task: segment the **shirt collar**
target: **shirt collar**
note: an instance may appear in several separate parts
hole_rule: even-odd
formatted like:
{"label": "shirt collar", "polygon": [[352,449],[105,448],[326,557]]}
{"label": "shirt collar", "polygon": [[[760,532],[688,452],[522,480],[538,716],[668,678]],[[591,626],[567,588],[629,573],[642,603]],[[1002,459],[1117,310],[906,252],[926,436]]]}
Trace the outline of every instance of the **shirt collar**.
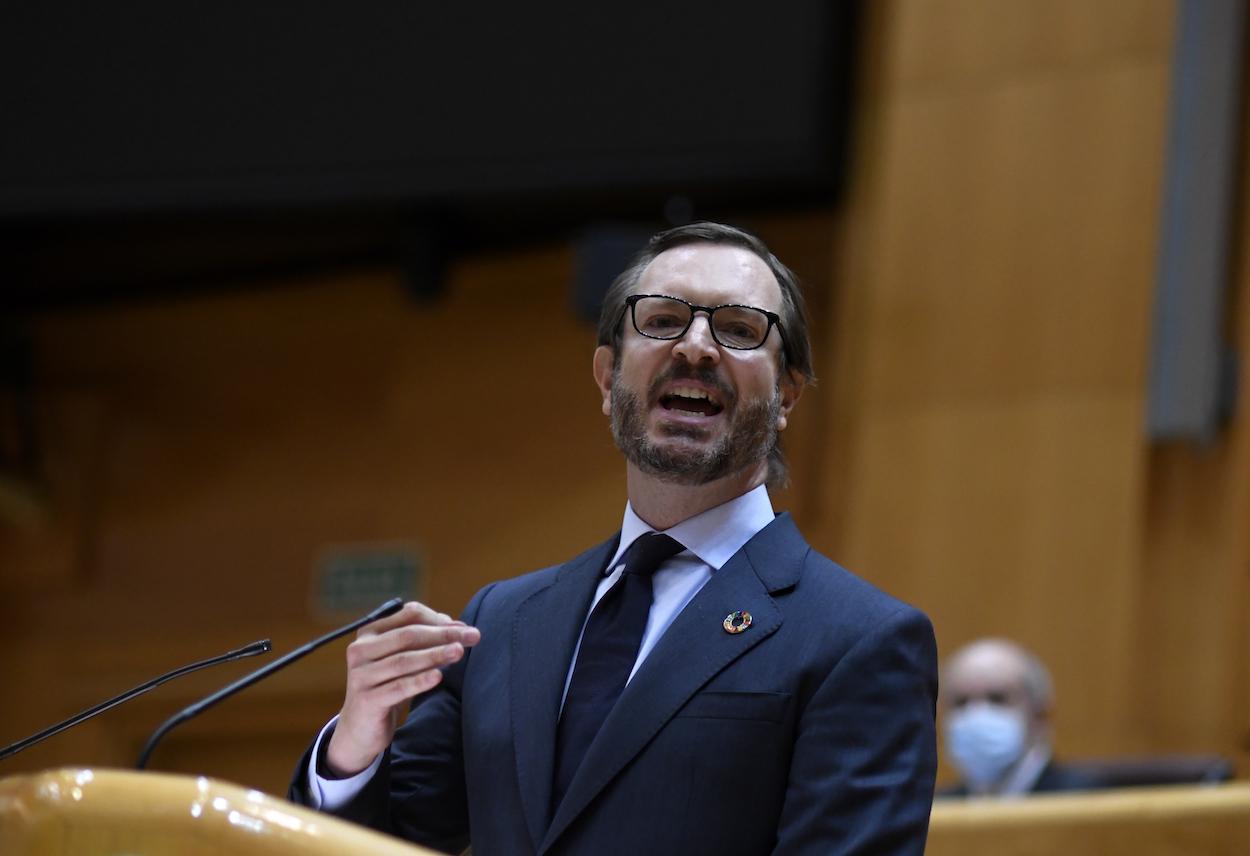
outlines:
{"label": "shirt collar", "polygon": [[[720,569],[747,541],[773,521],[775,514],[765,485],[760,486],[718,506],[711,508],[664,531],[715,571]],[[615,567],[624,553],[639,536],[655,530],[638,517],[631,504],[627,503],[621,528],[621,539],[616,553],[606,567],[609,571]]]}

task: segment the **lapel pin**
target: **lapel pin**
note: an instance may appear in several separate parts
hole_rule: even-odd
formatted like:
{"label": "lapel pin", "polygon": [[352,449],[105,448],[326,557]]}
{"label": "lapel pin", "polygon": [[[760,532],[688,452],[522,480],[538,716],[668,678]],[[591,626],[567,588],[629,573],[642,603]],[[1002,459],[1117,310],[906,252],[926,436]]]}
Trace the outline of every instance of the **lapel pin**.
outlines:
{"label": "lapel pin", "polygon": [[738,634],[747,630],[751,625],[752,621],[752,617],[750,613],[745,611],[736,611],[726,616],[722,625],[725,631],[730,634]]}

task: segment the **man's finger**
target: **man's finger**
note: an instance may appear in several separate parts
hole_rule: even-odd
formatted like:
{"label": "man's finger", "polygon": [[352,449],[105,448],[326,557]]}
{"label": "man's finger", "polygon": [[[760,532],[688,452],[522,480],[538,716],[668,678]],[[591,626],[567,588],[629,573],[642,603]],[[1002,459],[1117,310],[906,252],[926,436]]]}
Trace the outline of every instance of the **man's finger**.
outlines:
{"label": "man's finger", "polygon": [[454,623],[454,619],[450,616],[433,609],[417,601],[408,601],[396,613],[378,620],[367,625],[358,632],[358,637],[380,634],[401,626],[412,624],[437,625],[448,625]]}
{"label": "man's finger", "polygon": [[463,625],[407,625],[394,628],[384,633],[360,638],[350,644],[347,649],[347,661],[349,668],[356,668],[371,663],[381,661],[404,651],[419,651],[453,643],[471,647],[480,641],[480,633],[477,629]]}
{"label": "man's finger", "polygon": [[390,682],[419,675],[428,671],[435,671],[442,667],[460,660],[464,655],[465,648],[459,642],[421,650],[401,652],[374,663],[362,671],[360,678],[363,687],[376,688]]}

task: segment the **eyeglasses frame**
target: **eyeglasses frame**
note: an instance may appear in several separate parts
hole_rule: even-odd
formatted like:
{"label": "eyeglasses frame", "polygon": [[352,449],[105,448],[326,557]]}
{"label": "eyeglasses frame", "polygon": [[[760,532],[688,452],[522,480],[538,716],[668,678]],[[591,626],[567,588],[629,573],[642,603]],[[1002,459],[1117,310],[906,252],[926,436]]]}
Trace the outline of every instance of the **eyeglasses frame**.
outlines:
{"label": "eyeglasses frame", "polygon": [[[779,314],[761,308],[742,304],[723,304],[713,307],[697,305],[678,297],[660,294],[634,294],[625,298],[622,315],[628,312],[633,327],[638,334],[650,339],[660,341],[677,341],[684,337],[693,325],[696,314],[701,311],[708,315],[708,329],[714,341],[722,347],[742,351],[757,350],[767,342],[772,329],[776,328],[781,339],[783,351],[788,353],[784,331]],[[769,324],[759,344],[749,347],[731,345],[721,341],[717,335],[712,320],[713,312],[723,308],[747,309],[758,312],[765,316]],[[691,310],[688,324],[675,336],[656,336],[645,333],[638,327],[636,316],[636,304],[641,300],[650,297],[674,300],[687,306]]]}

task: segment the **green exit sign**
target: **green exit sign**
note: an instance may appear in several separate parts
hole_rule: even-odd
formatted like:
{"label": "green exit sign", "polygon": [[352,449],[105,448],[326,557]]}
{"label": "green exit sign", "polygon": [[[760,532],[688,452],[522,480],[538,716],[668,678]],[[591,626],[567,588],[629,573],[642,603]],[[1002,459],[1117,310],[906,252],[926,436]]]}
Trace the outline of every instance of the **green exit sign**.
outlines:
{"label": "green exit sign", "polygon": [[312,609],[316,616],[335,620],[368,612],[390,598],[400,597],[406,600],[421,600],[425,587],[425,565],[418,548],[411,544],[376,544],[344,545],[325,549],[316,560],[312,596]]}

